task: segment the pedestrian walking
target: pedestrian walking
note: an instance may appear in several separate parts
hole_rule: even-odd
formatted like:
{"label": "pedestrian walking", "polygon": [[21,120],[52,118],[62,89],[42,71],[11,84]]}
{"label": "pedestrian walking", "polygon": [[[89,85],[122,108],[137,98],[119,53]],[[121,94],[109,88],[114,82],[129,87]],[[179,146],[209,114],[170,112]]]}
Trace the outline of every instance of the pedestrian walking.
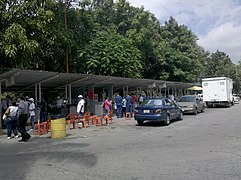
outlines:
{"label": "pedestrian walking", "polygon": [[27,142],[31,137],[26,131],[26,123],[28,119],[29,109],[28,104],[25,102],[23,97],[19,97],[21,98],[18,98],[19,106],[18,104],[17,118],[18,116],[17,120],[17,124],[18,130],[21,134],[22,139],[18,141],[21,142]]}

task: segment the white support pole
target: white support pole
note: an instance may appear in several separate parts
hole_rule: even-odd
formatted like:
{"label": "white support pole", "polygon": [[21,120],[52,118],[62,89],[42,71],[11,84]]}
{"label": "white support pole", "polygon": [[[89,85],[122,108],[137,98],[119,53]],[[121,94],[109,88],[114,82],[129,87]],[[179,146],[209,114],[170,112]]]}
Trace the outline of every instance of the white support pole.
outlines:
{"label": "white support pole", "polygon": [[36,106],[38,103],[38,99],[36,98],[38,98],[38,94],[36,93],[38,93],[37,86],[39,85],[35,84],[35,102]]}
{"label": "white support pole", "polygon": [[41,94],[41,83],[39,83],[39,101],[41,102],[42,99]]}

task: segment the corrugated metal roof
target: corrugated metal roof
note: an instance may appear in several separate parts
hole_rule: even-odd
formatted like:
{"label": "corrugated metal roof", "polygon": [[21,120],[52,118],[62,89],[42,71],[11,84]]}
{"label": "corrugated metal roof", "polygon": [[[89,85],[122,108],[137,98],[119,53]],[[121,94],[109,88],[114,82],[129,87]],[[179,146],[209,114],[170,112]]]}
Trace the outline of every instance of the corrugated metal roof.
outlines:
{"label": "corrugated metal roof", "polygon": [[11,69],[7,71],[1,71],[0,78],[1,83],[2,81],[2,91],[19,91],[17,90],[26,91],[33,91],[36,84],[41,83],[41,88],[49,90],[58,89],[64,89],[66,84],[71,84],[72,88],[76,88],[85,87],[92,84],[96,87],[104,87],[112,84],[115,90],[122,89],[122,87],[127,86],[129,90],[134,89],[138,87],[146,89],[151,85],[158,87],[164,85],[165,83],[166,87],[187,88],[193,86],[194,84],[158,80],[146,79],[138,79],[119,77],[108,76],[87,74],[62,73],[54,72],[43,71],[27,70],[15,69]]}

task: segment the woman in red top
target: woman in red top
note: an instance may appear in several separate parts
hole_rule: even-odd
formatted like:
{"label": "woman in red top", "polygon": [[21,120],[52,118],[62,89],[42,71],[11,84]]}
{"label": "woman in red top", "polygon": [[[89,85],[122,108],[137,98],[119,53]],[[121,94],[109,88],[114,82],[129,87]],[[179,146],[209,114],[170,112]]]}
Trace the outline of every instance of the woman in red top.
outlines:
{"label": "woman in red top", "polygon": [[109,100],[108,96],[103,103],[102,109],[103,107],[103,113],[104,115],[108,114],[108,113],[110,110],[110,105],[111,105],[109,101]]}

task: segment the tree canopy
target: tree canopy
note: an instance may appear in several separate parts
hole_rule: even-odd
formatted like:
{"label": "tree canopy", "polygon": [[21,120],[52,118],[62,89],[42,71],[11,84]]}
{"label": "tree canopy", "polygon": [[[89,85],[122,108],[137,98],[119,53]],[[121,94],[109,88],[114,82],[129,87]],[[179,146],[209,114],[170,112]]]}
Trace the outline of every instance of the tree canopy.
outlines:
{"label": "tree canopy", "polygon": [[233,64],[228,55],[224,52],[219,51],[212,53],[208,52],[202,47],[198,45],[198,38],[186,25],[181,25],[172,17],[162,25],[152,12],[146,11],[143,6],[139,8],[131,6],[129,2],[125,0],[65,0],[67,1],[60,0],[56,1],[52,0],[30,0],[26,1],[20,0],[0,0],[0,55],[1,67],[5,67],[26,68],[36,70],[38,69],[52,71],[66,72],[66,55],[68,55],[69,63],[69,72],[98,74],[128,77],[135,77],[187,82],[198,82],[205,77],[227,76],[234,79],[236,83],[235,87],[238,91],[241,74],[241,66]]}

